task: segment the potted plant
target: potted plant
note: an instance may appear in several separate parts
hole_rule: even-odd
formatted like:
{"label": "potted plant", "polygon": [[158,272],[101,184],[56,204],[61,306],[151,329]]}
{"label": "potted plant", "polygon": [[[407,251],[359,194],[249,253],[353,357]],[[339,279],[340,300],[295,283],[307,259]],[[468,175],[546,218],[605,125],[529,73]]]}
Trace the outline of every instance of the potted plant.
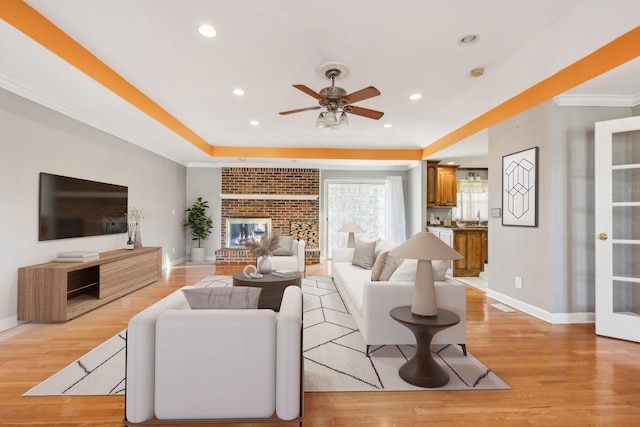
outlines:
{"label": "potted plant", "polygon": [[209,207],[208,202],[203,200],[202,197],[198,197],[197,199],[190,208],[186,209],[187,217],[183,222],[183,227],[188,227],[192,236],[192,240],[198,241],[198,248],[191,248],[191,262],[198,263],[203,263],[205,260],[205,248],[201,248],[201,241],[206,239],[206,237],[210,235],[213,228],[213,221],[211,217],[206,215],[206,211]]}

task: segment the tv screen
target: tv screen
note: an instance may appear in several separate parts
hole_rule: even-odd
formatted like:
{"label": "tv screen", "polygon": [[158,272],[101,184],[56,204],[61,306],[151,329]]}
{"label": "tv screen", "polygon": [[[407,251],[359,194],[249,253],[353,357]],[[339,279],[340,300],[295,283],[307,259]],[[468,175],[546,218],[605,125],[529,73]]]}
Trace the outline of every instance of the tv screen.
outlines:
{"label": "tv screen", "polygon": [[127,233],[127,215],[128,187],[44,173],[40,173],[39,212],[39,241],[110,234]]}

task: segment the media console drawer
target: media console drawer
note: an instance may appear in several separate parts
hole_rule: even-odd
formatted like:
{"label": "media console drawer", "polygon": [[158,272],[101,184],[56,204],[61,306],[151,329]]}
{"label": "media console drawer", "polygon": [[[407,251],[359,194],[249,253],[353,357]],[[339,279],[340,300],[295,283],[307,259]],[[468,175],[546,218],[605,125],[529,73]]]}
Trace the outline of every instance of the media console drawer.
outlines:
{"label": "media console drawer", "polygon": [[98,260],[82,263],[60,263],[54,262],[19,268],[18,275],[18,321],[62,321],[71,319],[105,304],[158,280],[161,276],[161,257],[162,249],[158,247],[150,247],[131,250],[118,250],[101,253]]}

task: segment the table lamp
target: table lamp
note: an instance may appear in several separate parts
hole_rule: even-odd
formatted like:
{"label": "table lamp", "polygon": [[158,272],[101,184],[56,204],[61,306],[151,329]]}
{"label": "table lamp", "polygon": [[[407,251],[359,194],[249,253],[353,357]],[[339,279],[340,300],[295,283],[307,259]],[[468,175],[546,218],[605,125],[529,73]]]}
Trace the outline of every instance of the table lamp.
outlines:
{"label": "table lamp", "polygon": [[425,316],[437,316],[437,308],[432,266],[431,260],[451,260],[462,259],[463,256],[430,232],[419,232],[397,247],[389,251],[388,255],[401,258],[418,260],[411,308],[411,312],[416,315]]}
{"label": "table lamp", "polygon": [[355,246],[355,238],[354,233],[362,233],[366,231],[356,224],[352,222],[350,222],[338,230],[338,232],[347,232],[349,233],[347,247],[350,248],[354,248]]}

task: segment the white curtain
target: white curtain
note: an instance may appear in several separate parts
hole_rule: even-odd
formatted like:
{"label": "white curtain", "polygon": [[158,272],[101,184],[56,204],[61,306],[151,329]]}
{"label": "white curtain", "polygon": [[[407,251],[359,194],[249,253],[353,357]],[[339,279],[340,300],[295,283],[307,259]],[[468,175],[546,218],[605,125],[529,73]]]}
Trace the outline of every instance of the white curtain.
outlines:
{"label": "white curtain", "polygon": [[386,178],[387,208],[386,229],[387,239],[394,242],[400,243],[406,241],[406,227],[404,202],[402,176],[390,176]]}

